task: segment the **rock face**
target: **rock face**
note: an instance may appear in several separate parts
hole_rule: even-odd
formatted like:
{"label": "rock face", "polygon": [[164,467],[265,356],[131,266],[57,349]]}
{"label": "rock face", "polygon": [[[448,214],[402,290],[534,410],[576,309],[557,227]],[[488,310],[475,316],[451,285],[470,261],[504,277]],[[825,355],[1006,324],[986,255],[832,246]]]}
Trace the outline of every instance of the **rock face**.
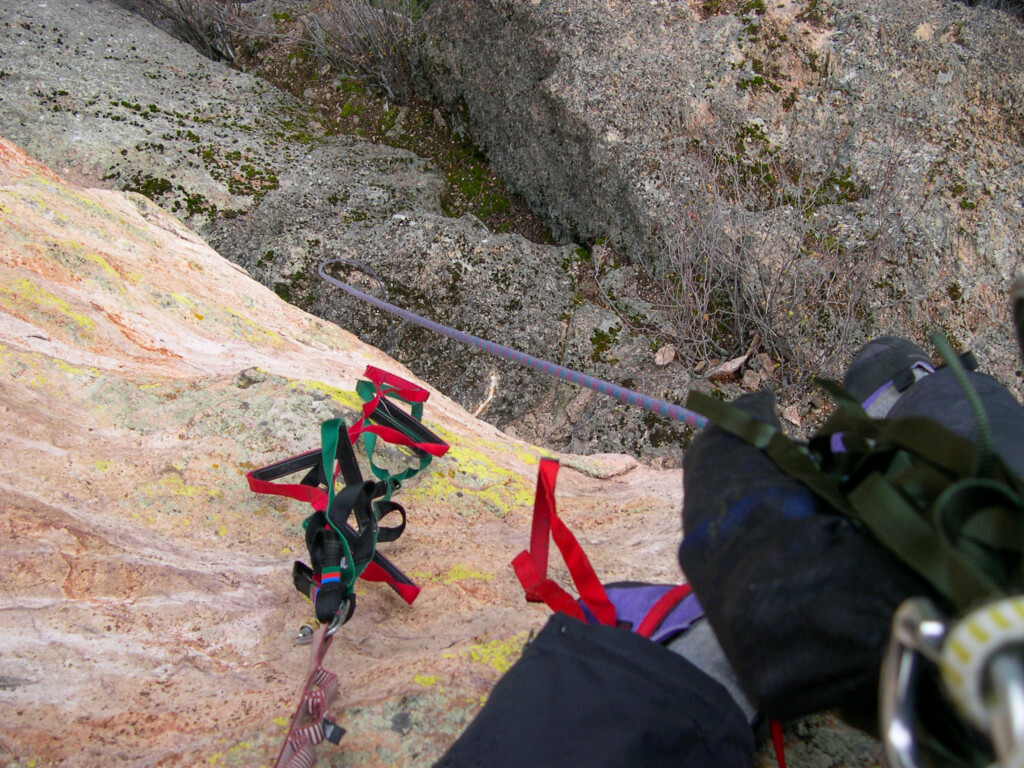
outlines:
{"label": "rock face", "polygon": [[[762,2],[617,2],[613,0],[454,0],[433,3],[424,20],[420,50],[426,88],[486,151],[492,166],[564,240],[593,241],[601,238],[653,272],[679,270],[670,247],[694,228],[673,228],[673,219],[706,214],[701,202],[729,170],[747,186],[752,177],[762,186],[746,205],[741,229],[753,238],[782,236],[784,223],[812,217],[803,237],[765,249],[762,262],[799,252],[798,269],[831,237],[847,255],[878,239],[889,239],[886,256],[877,263],[861,317],[870,333],[898,331],[918,337],[941,326],[981,354],[1006,382],[1019,384],[1005,307],[1005,289],[1024,258],[1024,188],[1019,169],[1024,158],[1024,78],[1024,23],[1006,13],[945,0]],[[803,198],[800,207],[787,205],[795,194]],[[722,197],[735,204],[726,182]]]}
{"label": "rock face", "polygon": [[[570,247],[539,246],[516,236],[490,233],[471,217],[451,220],[440,215],[441,177],[416,155],[351,137],[326,135],[312,112],[267,84],[209,61],[136,16],[99,1],[61,6],[20,3],[18,14],[0,24],[0,132],[63,174],[96,184],[143,193],[187,223],[223,254],[283,297],[342,325],[383,348],[387,347],[387,320],[320,282],[315,271],[323,260],[337,255],[361,261],[383,278],[397,303],[474,334],[668,399],[686,391],[689,379],[683,364],[654,365],[654,343],[611,313],[591,305],[576,283],[580,256]],[[468,408],[501,427],[514,425],[520,436],[579,452],[623,451],[678,465],[681,427],[408,327],[396,331],[390,352]]]}
{"label": "rock face", "polygon": [[[0,758],[15,765],[271,765],[305,674],[306,650],[291,646],[291,637],[310,610],[289,584],[291,562],[305,556],[300,524],[307,511],[295,502],[254,495],[246,488],[245,471],[315,447],[321,420],[356,413],[355,382],[369,363],[411,378],[410,372],[343,330],[292,307],[211,250],[202,240],[143,196],[73,186],[0,139],[0,515],[0,604]],[[425,420],[451,443],[451,451],[398,494],[411,515],[405,536],[381,549],[424,586],[419,600],[410,608],[382,585],[360,583],[358,610],[329,653],[326,666],[341,676],[341,693],[331,711],[349,731],[342,746],[346,762],[369,765],[428,766],[460,731],[528,634],[544,622],[547,610],[526,604],[507,562],[527,545],[536,465],[543,451],[496,431],[433,390]],[[678,580],[680,473],[653,471],[624,456],[563,456],[559,506],[604,577]]]}
{"label": "rock face", "polygon": [[67,3],[59,11],[25,4],[6,15],[2,28],[3,93],[0,132],[66,175],[80,176],[147,195],[197,226],[218,215],[246,212],[262,194],[278,185],[278,176],[293,166],[317,130],[295,101],[254,78],[207,62],[186,46],[165,46],[167,35],[124,11],[101,3]]}

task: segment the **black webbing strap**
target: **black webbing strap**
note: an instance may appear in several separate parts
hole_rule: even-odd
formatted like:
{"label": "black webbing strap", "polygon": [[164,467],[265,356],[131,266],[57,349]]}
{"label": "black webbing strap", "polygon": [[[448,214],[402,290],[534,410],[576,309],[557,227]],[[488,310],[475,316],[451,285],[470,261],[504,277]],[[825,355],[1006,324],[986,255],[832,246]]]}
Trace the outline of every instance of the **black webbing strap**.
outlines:
{"label": "black webbing strap", "polygon": [[[328,505],[327,484],[322,458],[323,450],[319,448],[249,472],[249,482],[253,490],[309,502],[314,508],[323,507],[323,511],[311,515],[305,522],[307,544],[318,579],[324,562],[339,557],[335,552],[328,556],[326,550],[330,536],[325,533],[316,533],[326,528],[337,535],[329,526],[325,512]],[[393,542],[403,533],[406,523],[406,512],[399,503],[378,499],[384,492],[382,483],[377,483],[371,495],[377,519],[377,542]],[[384,555],[374,549],[369,566],[363,574],[364,578],[386,582],[408,602],[413,600],[418,591],[416,584]],[[364,485],[363,479],[350,441],[339,436],[336,456],[340,474],[347,485]],[[296,572],[308,574],[308,578],[299,578],[295,585],[298,590],[314,601],[320,584],[312,578],[313,571],[303,564],[296,562],[293,571],[294,580]],[[350,548],[359,546],[360,532],[344,519],[340,528]],[[401,523],[390,527],[379,526],[380,520],[396,511],[401,517]],[[296,484],[277,483],[273,481],[305,471],[305,476]],[[334,514],[336,523],[342,515],[340,505]],[[312,520],[319,513],[319,519]]]}

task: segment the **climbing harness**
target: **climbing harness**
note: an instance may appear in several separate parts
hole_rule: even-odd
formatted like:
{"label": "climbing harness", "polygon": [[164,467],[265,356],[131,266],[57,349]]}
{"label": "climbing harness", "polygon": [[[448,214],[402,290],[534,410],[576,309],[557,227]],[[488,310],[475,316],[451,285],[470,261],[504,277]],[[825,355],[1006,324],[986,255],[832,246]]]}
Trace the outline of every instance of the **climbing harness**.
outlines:
{"label": "climbing harness", "polygon": [[[346,579],[351,583],[358,575],[366,580],[386,583],[411,605],[420,589],[375,548],[377,544],[396,540],[405,529],[405,509],[390,499],[402,482],[428,466],[432,458],[443,456],[449,446],[421,423],[423,404],[429,396],[426,390],[370,365],[356,389],[364,401],[361,418],[348,429],[340,419],[329,420],[321,426],[322,449],[310,451],[247,473],[249,488],[258,493],[276,495],[308,502],[315,512],[305,521],[306,538],[314,568],[297,561],[293,569],[294,586],[316,604],[321,594],[322,564],[330,559],[328,579],[332,582],[337,575],[339,587],[330,589],[336,596],[317,610],[317,621],[330,623],[336,611],[329,606],[344,596],[340,590],[340,559],[345,559]],[[409,448],[420,464],[393,475],[375,463],[374,456],[377,440]],[[377,483],[364,482],[351,445],[361,436]],[[380,528],[379,521],[394,511],[402,520],[394,527]],[[274,480],[306,471],[299,483],[278,483]],[[346,485],[336,496],[334,482],[340,474]],[[394,398],[412,405],[410,414],[392,402]],[[348,523],[349,514],[354,513],[358,529]]]}
{"label": "climbing harness", "polygon": [[640,407],[653,413],[682,422],[693,428],[701,428],[707,424],[707,419],[698,413],[670,402],[644,394],[527,354],[509,347],[489,341],[431,320],[370,295],[327,274],[326,269],[330,264],[352,262],[342,259],[330,259],[320,265],[318,273],[322,279],[359,299],[417,325],[464,344],[476,347],[495,356],[518,363],[577,385],[583,386],[632,406]]}
{"label": "climbing harness", "polygon": [[[315,747],[323,739],[338,743],[344,731],[325,715],[338,690],[337,677],[323,668],[323,660],[338,629],[351,618],[356,604],[354,586],[356,578],[386,583],[411,605],[421,589],[376,549],[378,544],[394,541],[405,531],[406,510],[391,498],[403,482],[428,466],[433,457],[444,456],[449,446],[421,423],[423,405],[430,394],[423,388],[370,365],[355,389],[364,402],[361,416],[350,428],[340,419],[331,419],[320,425],[321,448],[246,473],[250,489],[257,493],[276,495],[309,503],[314,512],[304,520],[305,539],[312,566],[296,560],[292,572],[293,586],[313,603],[315,616],[304,623],[293,641],[297,645],[311,644],[308,675],[275,768],[310,768],[316,762]],[[394,474],[375,463],[374,455],[378,440],[407,448],[419,463]],[[375,482],[364,480],[352,445],[361,438]],[[393,513],[400,521],[386,528],[379,523]],[[299,473],[305,473],[297,483],[274,482]],[[408,412],[394,402],[404,402],[411,408]],[[336,491],[339,476],[344,484]]]}

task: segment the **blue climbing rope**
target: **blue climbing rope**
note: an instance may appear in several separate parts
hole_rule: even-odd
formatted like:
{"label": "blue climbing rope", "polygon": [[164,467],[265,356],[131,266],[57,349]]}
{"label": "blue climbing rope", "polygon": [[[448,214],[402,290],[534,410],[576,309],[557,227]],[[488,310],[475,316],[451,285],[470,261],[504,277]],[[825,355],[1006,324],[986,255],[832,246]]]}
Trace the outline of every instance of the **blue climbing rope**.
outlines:
{"label": "blue climbing rope", "polygon": [[704,416],[680,406],[603,380],[527,354],[511,348],[438,323],[370,295],[327,274],[325,268],[333,263],[352,264],[348,259],[330,259],[320,265],[318,272],[321,278],[357,298],[390,313],[429,330],[457,341],[480,349],[498,357],[528,366],[544,373],[592,390],[630,405],[643,408],[655,414],[682,422],[693,428],[703,428],[708,422]]}

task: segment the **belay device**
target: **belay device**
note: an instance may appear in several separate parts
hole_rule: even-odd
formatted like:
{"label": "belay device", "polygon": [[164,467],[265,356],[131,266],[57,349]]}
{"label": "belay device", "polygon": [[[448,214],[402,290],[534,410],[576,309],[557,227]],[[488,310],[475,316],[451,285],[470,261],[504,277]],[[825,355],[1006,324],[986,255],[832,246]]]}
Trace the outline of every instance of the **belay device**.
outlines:
{"label": "belay device", "polygon": [[[370,365],[356,388],[364,402],[361,418],[349,428],[341,419],[330,419],[321,425],[321,449],[310,451],[247,473],[248,484],[254,492],[282,496],[310,503],[314,511],[303,523],[311,565],[296,560],[292,573],[294,587],[313,602],[316,618],[302,627],[295,644],[311,643],[309,668],[303,693],[275,767],[280,768],[304,768],[315,764],[315,745],[325,739],[338,743],[344,731],[325,715],[338,690],[337,677],[321,665],[337,629],[351,618],[355,608],[354,582],[358,578],[387,583],[410,605],[421,590],[377,549],[377,544],[396,540],[406,528],[405,508],[391,499],[403,481],[425,468],[433,457],[444,456],[449,446],[421,423],[423,404],[430,395],[425,389]],[[377,439],[408,448],[420,462],[395,475],[378,466],[373,459]],[[364,480],[352,446],[361,436],[375,480]],[[304,471],[302,479],[296,483],[274,482]],[[379,523],[391,514],[400,520],[387,528]],[[403,401],[411,407],[409,413],[391,401]],[[344,486],[335,491],[339,476]]]}

